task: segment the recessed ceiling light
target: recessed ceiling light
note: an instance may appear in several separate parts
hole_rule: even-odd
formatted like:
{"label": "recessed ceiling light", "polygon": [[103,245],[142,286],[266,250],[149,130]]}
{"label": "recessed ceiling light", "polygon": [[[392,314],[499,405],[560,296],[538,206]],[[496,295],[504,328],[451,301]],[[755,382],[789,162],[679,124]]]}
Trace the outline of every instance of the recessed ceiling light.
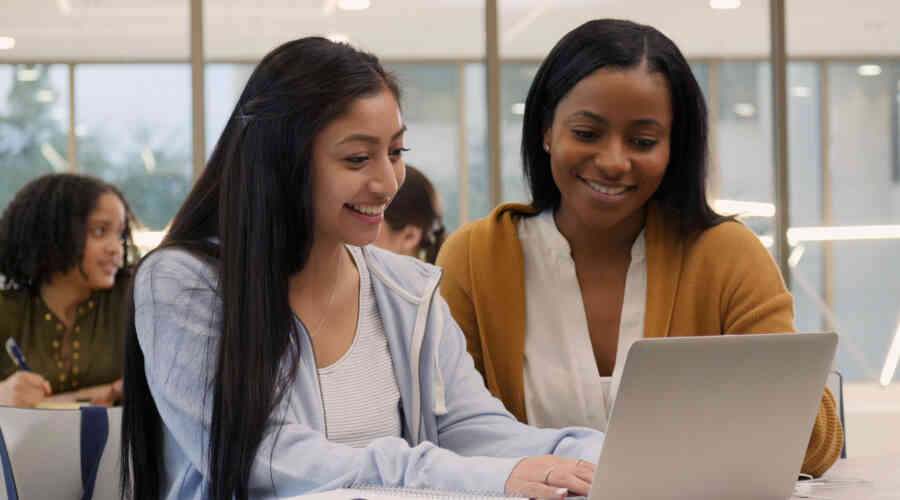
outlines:
{"label": "recessed ceiling light", "polygon": [[734,107],[734,112],[739,116],[744,118],[748,118],[754,116],[757,110],[755,105],[751,103],[737,103]]}
{"label": "recessed ceiling light", "polygon": [[791,95],[795,97],[811,97],[811,88],[807,86],[792,86],[791,89]]}
{"label": "recessed ceiling light", "polygon": [[16,43],[15,39],[12,37],[4,36],[0,36],[0,50],[8,50],[14,48]]}
{"label": "recessed ceiling light", "polygon": [[512,103],[511,110],[512,114],[517,115],[524,115],[525,107],[525,103],[521,102],[517,102],[513,104]]}
{"label": "recessed ceiling light", "polygon": [[23,67],[18,70],[17,75],[17,79],[21,82],[30,82],[37,81],[40,76],[40,71],[33,67]]}
{"label": "recessed ceiling light", "polygon": [[880,65],[874,64],[865,64],[858,66],[857,71],[858,75],[863,76],[877,76],[882,73],[882,69]]}
{"label": "recessed ceiling light", "polygon": [[338,0],[337,4],[338,8],[342,10],[353,11],[363,10],[368,9],[371,5],[371,0]]}
{"label": "recessed ceiling light", "polygon": [[712,9],[723,9],[721,10],[730,9],[728,10],[740,8],[741,4],[741,0],[710,0],[709,5]]}
{"label": "recessed ceiling light", "polygon": [[35,97],[36,101],[43,103],[48,103],[53,102],[56,96],[53,90],[49,89],[40,89],[35,93]]}
{"label": "recessed ceiling light", "polygon": [[146,147],[140,154],[142,160],[144,164],[145,169],[148,174],[152,174],[155,170],[156,166],[156,159],[154,153],[150,147]]}

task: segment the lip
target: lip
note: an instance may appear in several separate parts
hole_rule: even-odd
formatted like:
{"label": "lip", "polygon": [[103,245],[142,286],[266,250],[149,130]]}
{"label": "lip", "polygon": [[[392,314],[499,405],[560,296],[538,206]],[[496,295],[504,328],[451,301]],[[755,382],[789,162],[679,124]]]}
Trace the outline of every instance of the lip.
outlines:
{"label": "lip", "polygon": [[[630,194],[636,190],[636,186],[631,186],[620,184],[610,184],[588,179],[578,176],[579,181],[586,187],[592,199],[599,201],[610,203],[620,202],[626,199]],[[600,185],[609,190],[624,189],[623,191],[614,194],[601,192],[594,188],[591,183]]]}
{"label": "lip", "polygon": [[383,219],[384,215],[383,211],[377,215],[370,215],[362,213],[350,207],[348,203],[343,206],[353,215],[362,221],[366,223],[375,225],[380,224]]}
{"label": "lip", "polygon": [[105,271],[108,274],[112,275],[118,272],[121,266],[115,263],[101,263],[100,265],[101,269]]}

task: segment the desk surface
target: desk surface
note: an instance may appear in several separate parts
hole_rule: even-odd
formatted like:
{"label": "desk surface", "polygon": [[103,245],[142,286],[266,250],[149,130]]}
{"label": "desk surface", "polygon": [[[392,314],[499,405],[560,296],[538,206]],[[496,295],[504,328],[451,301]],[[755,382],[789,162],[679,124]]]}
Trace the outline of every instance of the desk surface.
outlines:
{"label": "desk surface", "polygon": [[[850,485],[825,484],[821,486],[811,486],[809,499],[852,500],[900,500],[900,454],[899,456],[850,458],[838,461],[825,476],[826,479],[836,480],[845,479],[860,479],[868,481],[866,484]],[[805,497],[794,497],[797,499]]]}

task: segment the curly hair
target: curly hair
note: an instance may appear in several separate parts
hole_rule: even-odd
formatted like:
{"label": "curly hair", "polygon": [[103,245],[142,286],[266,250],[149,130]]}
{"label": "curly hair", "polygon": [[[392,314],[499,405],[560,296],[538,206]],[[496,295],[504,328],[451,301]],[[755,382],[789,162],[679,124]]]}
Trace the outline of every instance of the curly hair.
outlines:
{"label": "curly hair", "polygon": [[74,174],[49,174],[31,181],[18,191],[0,218],[0,273],[5,279],[4,288],[25,289],[34,294],[57,273],[64,273],[81,264],[84,254],[88,217],[94,209],[100,196],[106,193],[114,193],[120,200],[125,208],[126,216],[123,241],[124,263],[116,279],[128,272],[129,262],[138,254],[130,231],[136,220],[125,198],[115,186],[89,176]]}

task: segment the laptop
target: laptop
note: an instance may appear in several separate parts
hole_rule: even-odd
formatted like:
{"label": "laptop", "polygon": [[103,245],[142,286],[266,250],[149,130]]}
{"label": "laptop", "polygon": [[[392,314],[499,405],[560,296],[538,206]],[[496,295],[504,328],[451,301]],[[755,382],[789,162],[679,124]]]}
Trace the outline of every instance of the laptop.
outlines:
{"label": "laptop", "polygon": [[716,499],[721,500],[785,500],[792,496],[839,338],[833,333],[734,335],[642,339],[634,343],[629,350],[608,426],[603,452],[598,462],[588,500]]}

